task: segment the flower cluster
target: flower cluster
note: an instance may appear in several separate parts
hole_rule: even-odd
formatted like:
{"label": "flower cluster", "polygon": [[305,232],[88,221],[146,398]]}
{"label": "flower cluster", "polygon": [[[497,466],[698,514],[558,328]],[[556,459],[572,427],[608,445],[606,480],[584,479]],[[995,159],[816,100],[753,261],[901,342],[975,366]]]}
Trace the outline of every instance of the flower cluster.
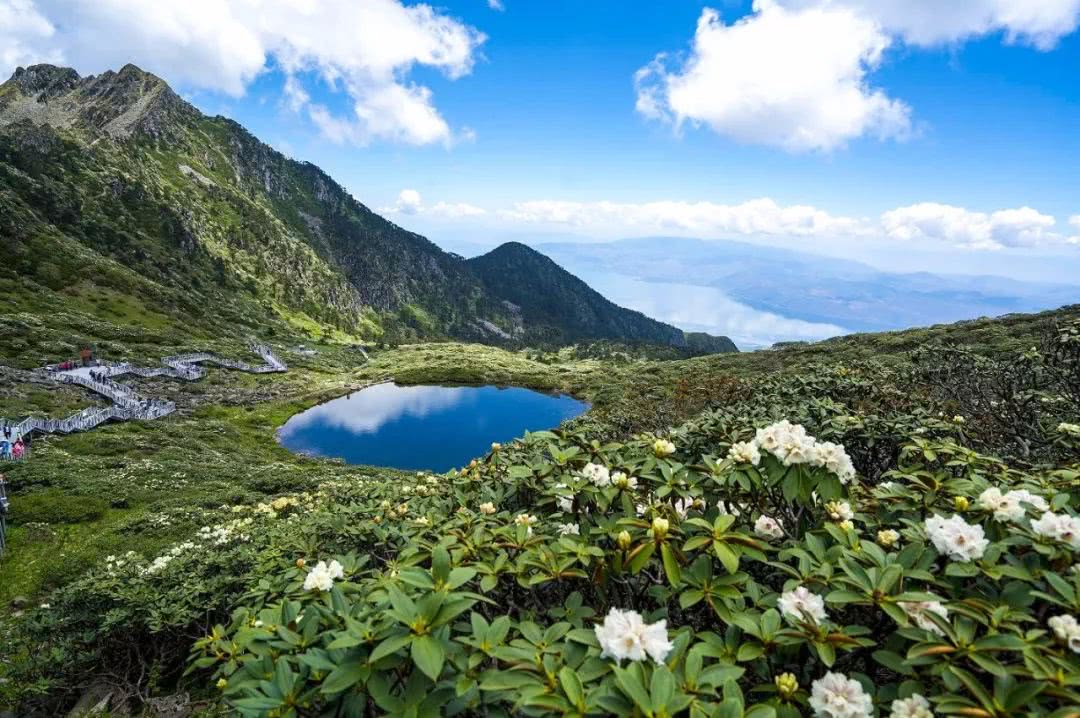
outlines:
{"label": "flower cluster", "polygon": [[1039,519],[1032,522],[1031,527],[1036,534],[1048,539],[1065,544],[1074,550],[1080,551],[1080,518],[1066,514],[1057,514],[1047,511]]}
{"label": "flower cluster", "polygon": [[590,462],[582,469],[581,473],[585,478],[598,487],[602,488],[611,484],[611,476],[608,468],[602,465]]}
{"label": "flower cluster", "polygon": [[631,610],[625,611],[612,607],[602,623],[594,628],[595,634],[602,650],[602,656],[613,657],[619,664],[622,660],[641,661],[647,656],[658,664],[662,663],[673,646],[667,635],[666,620],[646,625],[639,613]]}
{"label": "flower cluster", "polygon": [[333,560],[328,564],[324,561],[320,561],[311,570],[306,577],[303,586],[304,591],[317,590],[323,592],[327,592],[331,590],[335,579],[343,578],[344,574],[343,567],[337,560]]}
{"label": "flower cluster", "polygon": [[873,711],[872,699],[864,690],[859,682],[840,673],[828,672],[825,676],[813,682],[809,702],[814,714],[820,718],[871,718]]}
{"label": "flower cluster", "polygon": [[823,598],[809,590],[804,586],[800,586],[793,590],[783,593],[778,602],[778,607],[783,615],[795,620],[810,621],[817,623],[823,622],[827,617]]}
{"label": "flower cluster", "polygon": [[985,537],[983,528],[979,525],[971,525],[958,515],[948,519],[935,515],[925,520],[924,526],[928,536],[938,552],[958,562],[968,562],[981,558],[989,542]]}
{"label": "flower cluster", "polygon": [[[733,446],[729,453],[734,458],[733,451],[741,457],[747,457],[753,462],[754,452],[764,450],[776,457],[786,466],[805,464],[816,467],[823,467],[838,477],[842,484],[848,484],[856,475],[854,467],[843,446],[830,442],[819,442],[801,425],[784,420],[758,430],[753,441]],[[746,461],[748,458],[740,458],[736,460]]]}
{"label": "flower cluster", "polygon": [[754,529],[757,534],[765,538],[774,540],[783,538],[784,532],[782,525],[779,520],[762,514],[755,522]]}
{"label": "flower cluster", "polygon": [[914,694],[909,697],[902,699],[897,699],[892,702],[889,718],[935,718],[929,702],[926,698],[919,694]]}
{"label": "flower cluster", "polygon": [[1048,625],[1056,637],[1067,645],[1072,652],[1080,653],[1080,624],[1074,616],[1066,614],[1051,617],[1048,621]]}
{"label": "flower cluster", "polygon": [[1015,522],[1024,517],[1026,512],[1024,504],[1032,505],[1036,510],[1045,511],[1048,507],[1046,500],[1024,489],[1013,490],[1003,493],[998,487],[991,487],[982,492],[977,500],[978,507],[986,511],[991,512],[996,520]]}

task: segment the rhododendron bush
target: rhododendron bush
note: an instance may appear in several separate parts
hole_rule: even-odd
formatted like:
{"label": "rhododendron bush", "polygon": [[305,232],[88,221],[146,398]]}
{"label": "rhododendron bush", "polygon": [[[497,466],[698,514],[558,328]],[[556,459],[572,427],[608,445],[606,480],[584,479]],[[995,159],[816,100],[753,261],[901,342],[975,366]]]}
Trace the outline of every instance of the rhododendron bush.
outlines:
{"label": "rhododendron bush", "polygon": [[[1080,704],[1080,440],[1067,413],[1045,423],[1043,444],[1058,452],[1050,462],[1005,461],[970,448],[971,421],[935,411],[867,411],[813,391],[771,382],[753,398],[705,413],[668,433],[603,443],[586,430],[538,433],[499,447],[460,471],[412,480],[326,484],[317,492],[276,502],[267,510],[238,507],[178,550],[114,561],[55,596],[35,618],[45,647],[105,614],[130,640],[198,629],[187,663],[188,680],[211,686],[227,707],[242,715],[579,715],[926,718],[936,715],[1077,717]],[[206,625],[207,604],[219,611]]]}

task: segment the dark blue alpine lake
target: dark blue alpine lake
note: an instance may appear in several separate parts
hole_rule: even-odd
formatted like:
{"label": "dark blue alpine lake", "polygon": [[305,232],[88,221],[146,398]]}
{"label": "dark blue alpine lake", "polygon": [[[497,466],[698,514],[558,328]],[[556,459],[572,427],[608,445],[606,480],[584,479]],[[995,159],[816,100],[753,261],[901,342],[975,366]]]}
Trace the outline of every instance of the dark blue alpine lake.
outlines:
{"label": "dark blue alpine lake", "polygon": [[321,456],[342,458],[348,463],[440,472],[461,466],[489,451],[492,442],[506,442],[522,436],[528,431],[549,429],[586,411],[589,405],[567,395],[553,395],[516,387],[477,386],[403,386],[387,383],[367,388],[314,407],[290,418],[277,433],[281,444],[293,451]]}

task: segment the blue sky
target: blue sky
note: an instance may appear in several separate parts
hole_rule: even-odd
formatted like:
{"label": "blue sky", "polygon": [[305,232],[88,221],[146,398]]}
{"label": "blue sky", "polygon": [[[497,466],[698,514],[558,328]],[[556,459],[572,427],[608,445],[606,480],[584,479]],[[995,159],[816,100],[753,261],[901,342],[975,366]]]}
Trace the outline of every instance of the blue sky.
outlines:
{"label": "blue sky", "polygon": [[131,61],[164,77],[205,112],[229,115],[281,150],[322,166],[363,202],[445,244],[551,237],[589,239],[665,234],[742,239],[932,269],[943,262],[963,270],[1062,278],[1080,267],[1080,191],[1080,84],[1074,80],[1080,67],[1080,0],[966,0],[944,7],[928,0],[768,0],[737,2],[504,0],[499,10],[484,0],[460,0],[431,7],[394,0],[325,0],[300,13],[287,0],[208,2],[190,12],[140,0],[107,0],[72,11],[62,0],[0,0],[19,36],[0,34],[0,61],[9,66],[42,60],[65,62],[88,74]]}

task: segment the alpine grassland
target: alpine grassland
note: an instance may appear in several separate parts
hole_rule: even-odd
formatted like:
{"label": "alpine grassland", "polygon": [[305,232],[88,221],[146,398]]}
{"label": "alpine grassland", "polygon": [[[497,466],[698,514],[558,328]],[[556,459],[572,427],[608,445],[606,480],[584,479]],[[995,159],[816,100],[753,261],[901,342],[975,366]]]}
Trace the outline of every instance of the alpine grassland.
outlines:
{"label": "alpine grassland", "polygon": [[[471,715],[794,716],[925,718],[932,715],[1076,717],[1080,700],[1080,425],[1080,308],[690,359],[659,358],[632,346],[582,345],[551,351],[441,342],[373,348],[367,361],[348,344],[314,341],[315,355],[289,355],[289,373],[254,377],[214,370],[201,384],[140,379],[140,390],[172,397],[181,409],[173,417],[36,441],[33,458],[6,471],[13,504],[8,550],[0,561],[1,636],[0,702],[20,715],[55,715],[104,692],[135,715],[181,696],[190,714],[261,716]],[[500,445],[447,474],[402,472],[295,455],[275,444],[274,429],[302,408],[386,377],[402,383],[510,384],[572,393],[593,406],[577,420]],[[4,408],[70,406],[70,392],[17,383],[3,395]],[[119,339],[114,350],[149,363],[158,348]],[[216,350],[242,352],[222,340]]]}

